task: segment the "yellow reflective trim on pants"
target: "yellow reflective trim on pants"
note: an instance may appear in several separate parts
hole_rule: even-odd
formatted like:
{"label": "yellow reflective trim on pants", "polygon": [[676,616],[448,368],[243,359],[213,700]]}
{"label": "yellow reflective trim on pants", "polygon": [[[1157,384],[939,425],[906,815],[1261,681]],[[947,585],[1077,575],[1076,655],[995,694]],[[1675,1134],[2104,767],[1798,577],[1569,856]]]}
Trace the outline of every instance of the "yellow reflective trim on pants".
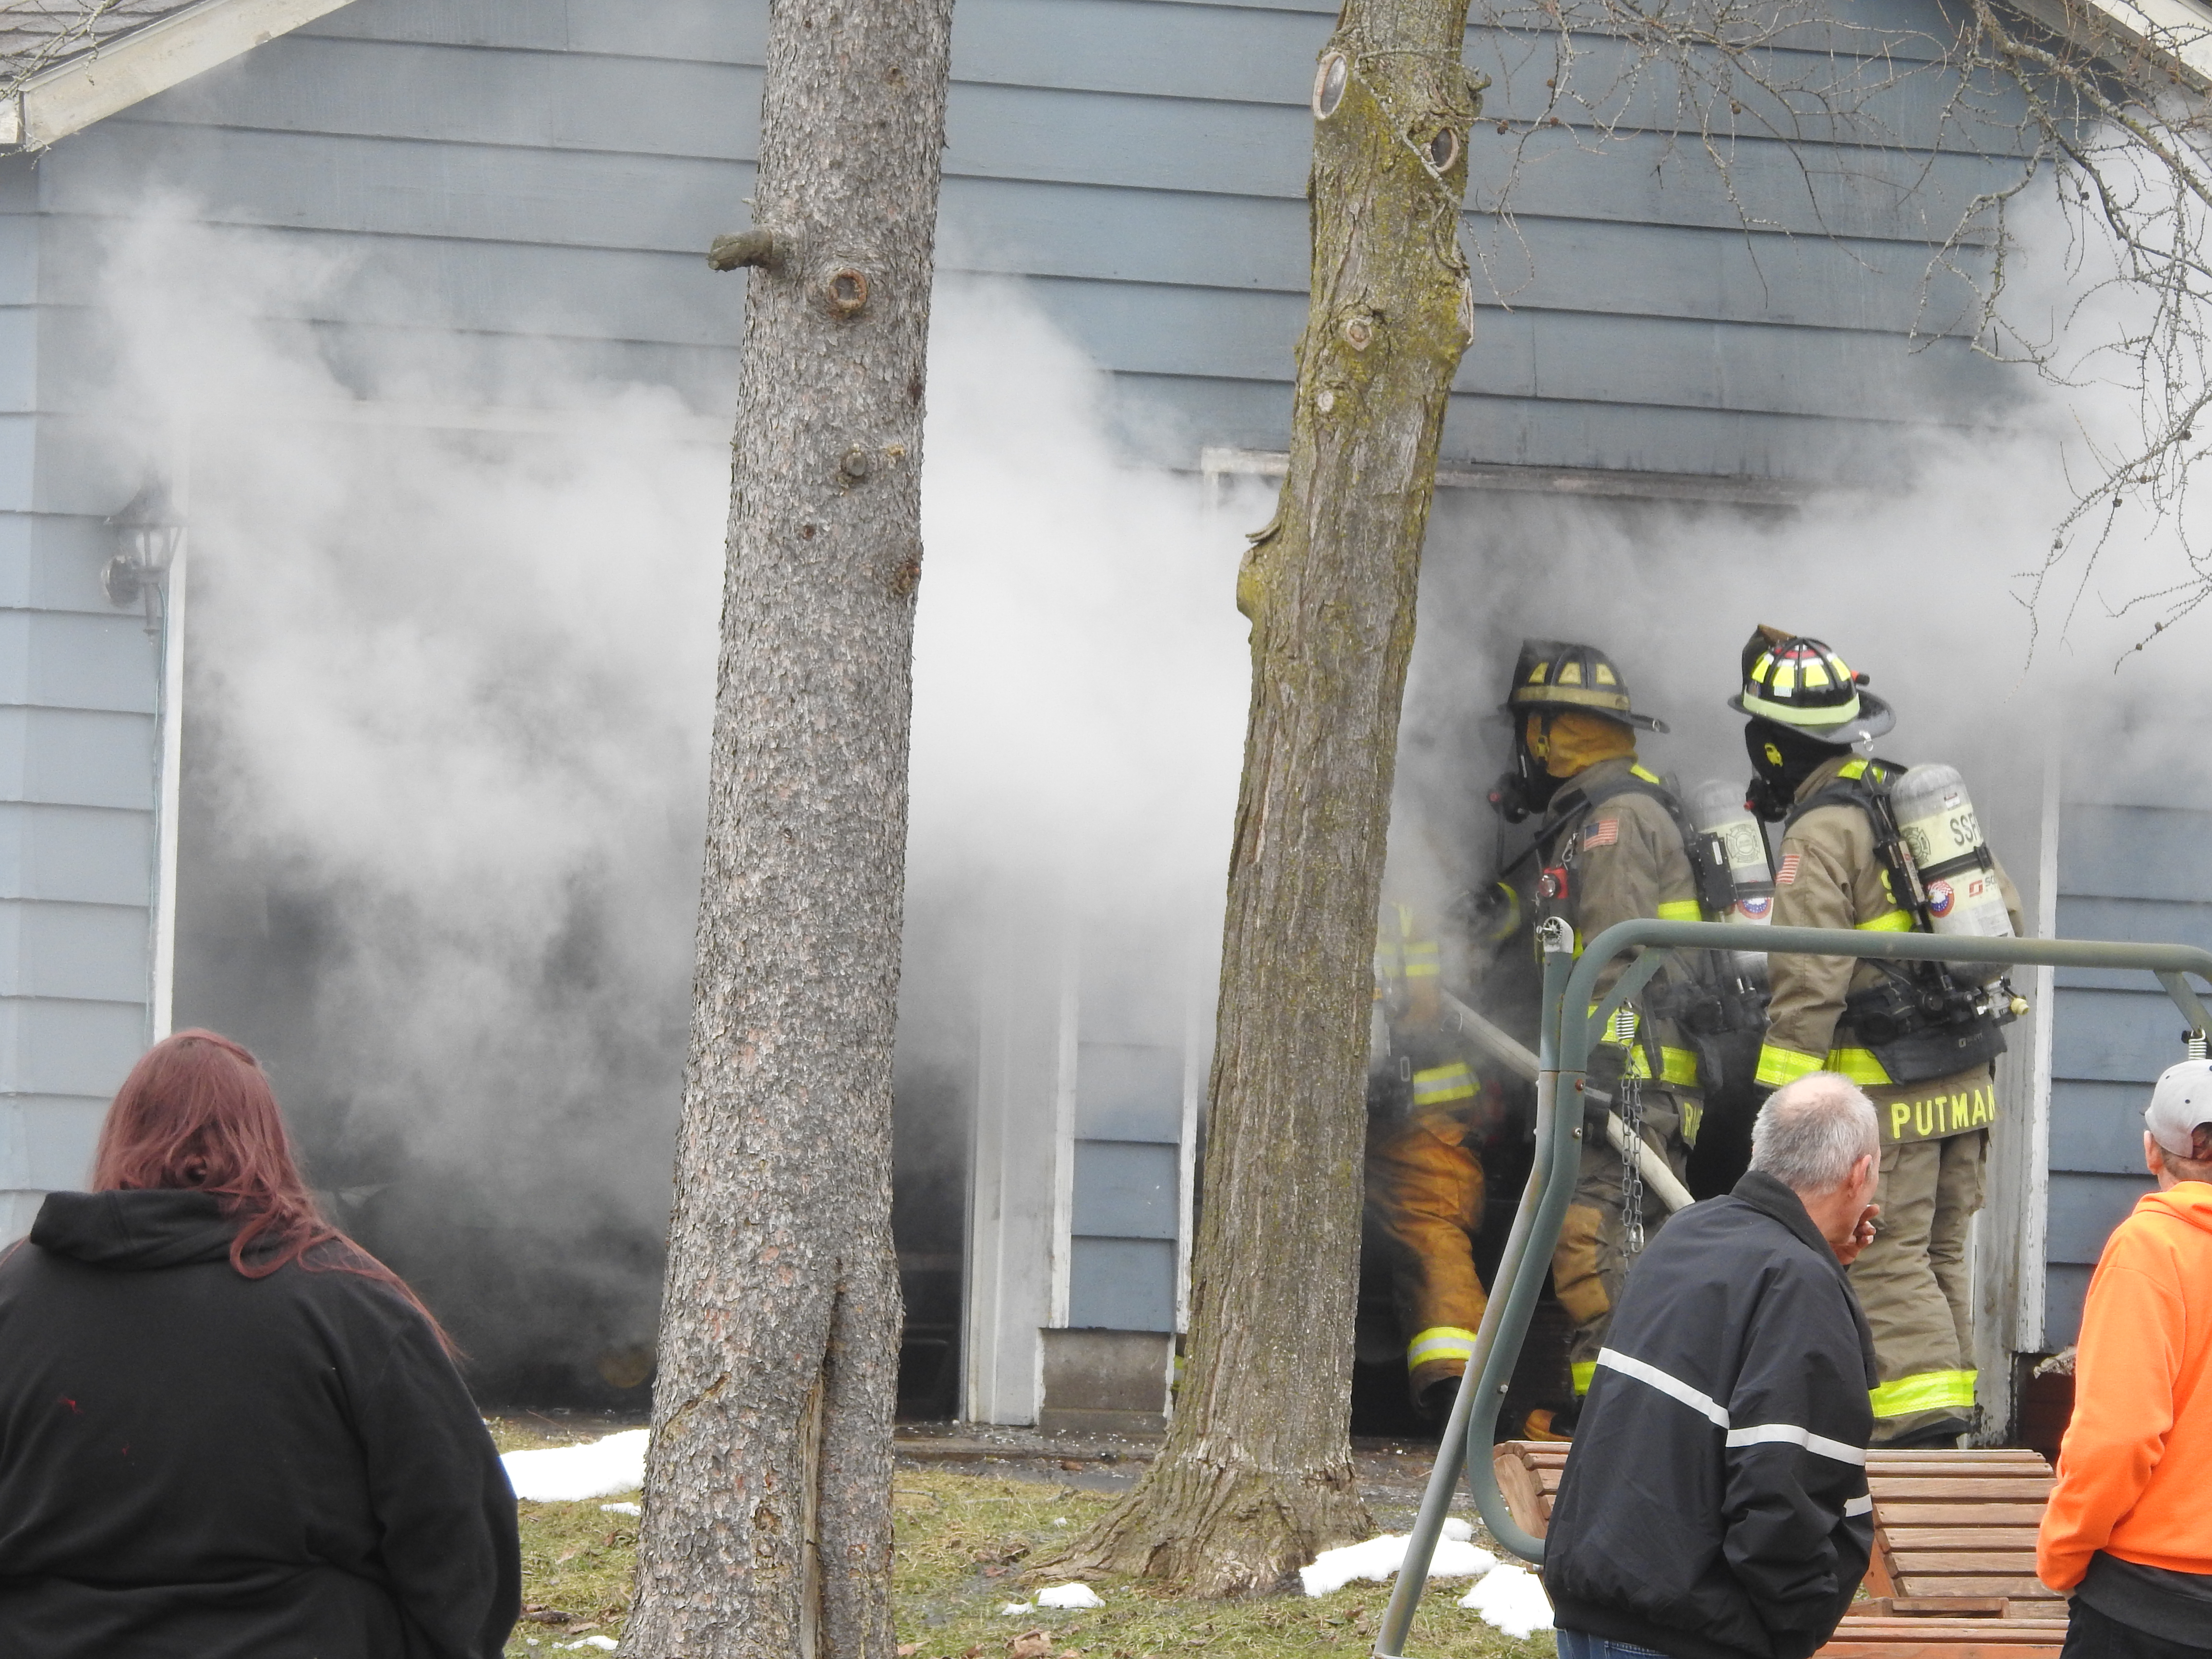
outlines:
{"label": "yellow reflective trim on pants", "polygon": [[1870,1391],[1873,1415],[1878,1419],[1891,1419],[1936,1409],[1969,1411],[1974,1407],[1977,1371],[1971,1370],[1920,1372],[1880,1385]]}
{"label": "yellow reflective trim on pants", "polygon": [[1910,913],[1903,909],[1895,909],[1872,920],[1854,924],[1856,931],[1907,932],[1914,931],[1914,921]]}
{"label": "yellow reflective trim on pants", "polygon": [[1758,1085],[1770,1088],[1778,1088],[1821,1069],[1823,1062],[1820,1058],[1771,1044],[1762,1045],[1755,1080]]}
{"label": "yellow reflective trim on pants", "polygon": [[1460,1328],[1437,1327],[1418,1332],[1407,1346],[1407,1363],[1409,1370],[1440,1359],[1456,1359],[1464,1361],[1471,1357],[1474,1350],[1476,1333]]}
{"label": "yellow reflective trim on pants", "polygon": [[[1689,1088],[1698,1088],[1699,1082],[1696,1054],[1692,1051],[1662,1045],[1660,1049],[1663,1083]],[[1626,1070],[1629,1076],[1647,1079],[1650,1076],[1648,1058],[1641,1044],[1631,1049]]]}
{"label": "yellow reflective trim on pants", "polygon": [[1591,1386],[1596,1368],[1596,1361],[1573,1362],[1570,1368],[1573,1392],[1578,1399],[1587,1395]]}
{"label": "yellow reflective trim on pants", "polygon": [[1477,1091],[1473,1074],[1464,1062],[1454,1062],[1440,1066],[1414,1072],[1411,1079],[1413,1097],[1417,1105],[1431,1105],[1473,1097]]}
{"label": "yellow reflective trim on pants", "polygon": [[1701,905],[1696,900],[1661,902],[1656,908],[1656,917],[1661,920],[1696,921],[1705,920]]}
{"label": "yellow reflective trim on pants", "polygon": [[1839,1073],[1852,1082],[1863,1087],[1889,1085],[1893,1080],[1873,1052],[1864,1048],[1849,1047],[1832,1049],[1826,1058],[1825,1069]]}

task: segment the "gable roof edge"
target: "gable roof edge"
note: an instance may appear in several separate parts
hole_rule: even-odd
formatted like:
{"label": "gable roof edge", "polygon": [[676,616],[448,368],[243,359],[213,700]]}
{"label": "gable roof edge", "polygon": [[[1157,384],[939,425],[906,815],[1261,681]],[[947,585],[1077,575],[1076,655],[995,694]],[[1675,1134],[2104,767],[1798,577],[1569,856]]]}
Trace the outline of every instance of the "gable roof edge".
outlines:
{"label": "gable roof edge", "polygon": [[199,0],[197,3],[114,37],[87,52],[33,75],[0,100],[0,153],[35,151],[344,6],[350,0]]}
{"label": "gable roof edge", "polygon": [[2060,36],[2072,40],[2106,58],[2140,52],[2166,61],[2201,94],[2212,89],[2212,11],[2189,0],[2010,0],[2015,9]]}

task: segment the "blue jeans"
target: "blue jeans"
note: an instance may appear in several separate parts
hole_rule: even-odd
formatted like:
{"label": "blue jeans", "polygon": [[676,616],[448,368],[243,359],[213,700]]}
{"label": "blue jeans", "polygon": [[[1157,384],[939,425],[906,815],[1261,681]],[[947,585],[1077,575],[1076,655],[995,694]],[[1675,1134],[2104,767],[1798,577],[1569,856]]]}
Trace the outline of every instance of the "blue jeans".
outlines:
{"label": "blue jeans", "polygon": [[1666,1656],[1652,1649],[1564,1629],[1554,1632],[1559,1659],[1668,1659]]}

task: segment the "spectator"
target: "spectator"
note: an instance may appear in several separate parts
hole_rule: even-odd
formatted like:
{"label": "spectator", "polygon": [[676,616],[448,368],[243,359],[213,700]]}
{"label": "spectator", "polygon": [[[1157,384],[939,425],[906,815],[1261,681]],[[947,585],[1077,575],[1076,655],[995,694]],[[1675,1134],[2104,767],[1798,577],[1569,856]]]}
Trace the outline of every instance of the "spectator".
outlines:
{"label": "spectator", "polygon": [[1862,1582],[1873,1540],[1865,1466],[1875,1370],[1871,1337],[1843,1268],[1872,1240],[1881,1130],[1868,1097],[1840,1075],[1815,1072],[1770,1097],[1754,1125],[1751,1168],[1729,1194],[1682,1211],[1643,1253],[1629,1277],[1564,1474],[1548,1532],[1542,1578],[1553,1603],[1560,1659],[1661,1653],[1674,1659],[1804,1659],[1829,1639]]}
{"label": "spectator", "polygon": [[2087,1294],[2077,1348],[2075,1412],[2061,1446],[2057,1482],[2039,1529],[2038,1575],[2051,1589],[2072,1594],[2064,1659],[2181,1659],[2212,1656],[2212,1062],[2194,1059],[2168,1068],[2157,1081],[2146,1115],[2145,1161],[2160,1189],[2143,1197],[2107,1241]]}
{"label": "spectator", "polygon": [[455,1369],[441,1330],[400,1279],[322,1219],[298,1171],[269,1081],[246,1050],[208,1031],[185,1031],[155,1044],[126,1079],[102,1125],[90,1192],[49,1194],[27,1238],[0,1258],[0,1655],[91,1659],[497,1659],[520,1608],[515,1503],[488,1432]]}

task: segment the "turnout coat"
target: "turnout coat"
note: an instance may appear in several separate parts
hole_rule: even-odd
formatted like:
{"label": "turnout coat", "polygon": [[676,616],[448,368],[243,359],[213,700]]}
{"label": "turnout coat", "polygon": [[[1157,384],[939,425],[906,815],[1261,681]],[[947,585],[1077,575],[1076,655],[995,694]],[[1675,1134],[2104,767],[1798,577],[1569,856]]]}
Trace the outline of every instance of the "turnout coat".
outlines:
{"label": "turnout coat", "polygon": [[258,1280],[240,1275],[228,1258],[234,1230],[210,1194],[155,1190],[49,1194],[27,1241],[0,1258],[0,1656],[45,1659],[496,1659],[520,1609],[516,1504],[485,1425],[428,1323],[392,1288],[355,1273],[288,1265]]}
{"label": "turnout coat", "polygon": [[1852,1599],[1868,1564],[1874,1531],[1865,1468],[1875,1362],[1869,1329],[1842,1267],[1791,1189],[1754,1170],[1727,1196],[1698,1204],[1675,1216],[1638,1260],[1613,1322],[1563,1476],[1547,1534],[1543,1577],[1559,1627],[1655,1649],[1680,1659],[1805,1659],[1829,1638]]}

